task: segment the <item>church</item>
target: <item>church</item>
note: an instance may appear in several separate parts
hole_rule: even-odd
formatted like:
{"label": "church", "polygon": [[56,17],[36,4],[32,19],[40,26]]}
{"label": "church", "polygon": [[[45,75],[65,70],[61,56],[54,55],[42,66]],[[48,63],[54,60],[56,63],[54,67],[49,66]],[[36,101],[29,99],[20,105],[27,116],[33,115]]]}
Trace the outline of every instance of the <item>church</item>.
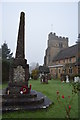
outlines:
{"label": "church", "polygon": [[[70,76],[74,76],[79,74],[80,70],[80,56],[79,52],[80,52],[79,48],[79,44],[80,42],[78,42],[74,45],[69,47],[68,42],[69,42],[67,37],[57,36],[56,33],[54,33],[50,32],[48,36],[48,46],[45,52],[44,62],[44,66],[45,66],[49,67],[50,73],[53,78],[60,78],[62,74],[68,75]],[[80,37],[80,33],[78,39],[78,41]]]}

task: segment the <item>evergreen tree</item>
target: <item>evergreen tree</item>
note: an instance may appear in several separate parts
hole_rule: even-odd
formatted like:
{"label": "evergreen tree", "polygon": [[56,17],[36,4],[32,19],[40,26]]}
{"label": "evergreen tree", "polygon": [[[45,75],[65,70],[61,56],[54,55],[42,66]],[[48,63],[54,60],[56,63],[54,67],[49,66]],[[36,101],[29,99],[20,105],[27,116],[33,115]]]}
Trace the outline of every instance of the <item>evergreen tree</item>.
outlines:
{"label": "evergreen tree", "polygon": [[13,52],[12,54],[10,49],[9,49],[7,44],[5,43],[3,43],[2,47],[1,45],[1,50],[0,51],[2,51],[2,82],[7,81],[9,81],[9,73],[10,67],[13,61],[13,56],[12,58]]}
{"label": "evergreen tree", "polygon": [[7,44],[5,43],[3,43],[2,47],[1,45],[2,51],[2,59],[4,60],[11,59],[13,54],[13,52],[12,54],[10,49],[9,49]]}

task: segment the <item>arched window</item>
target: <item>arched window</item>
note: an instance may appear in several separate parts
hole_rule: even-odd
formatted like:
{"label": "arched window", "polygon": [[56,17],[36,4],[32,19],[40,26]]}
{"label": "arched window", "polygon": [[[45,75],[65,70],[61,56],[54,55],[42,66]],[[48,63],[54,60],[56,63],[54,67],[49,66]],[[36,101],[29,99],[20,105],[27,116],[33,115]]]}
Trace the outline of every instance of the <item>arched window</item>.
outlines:
{"label": "arched window", "polygon": [[72,67],[69,67],[69,73],[72,74]]}

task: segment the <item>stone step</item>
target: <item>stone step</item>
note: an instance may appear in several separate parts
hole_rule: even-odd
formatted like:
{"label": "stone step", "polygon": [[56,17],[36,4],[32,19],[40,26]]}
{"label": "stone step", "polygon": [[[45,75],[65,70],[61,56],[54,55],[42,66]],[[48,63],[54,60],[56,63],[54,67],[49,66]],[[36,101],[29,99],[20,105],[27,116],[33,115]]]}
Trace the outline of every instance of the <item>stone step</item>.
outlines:
{"label": "stone step", "polygon": [[[23,110],[32,110],[45,109],[49,107],[52,103],[45,95],[44,100],[41,104],[31,104],[33,105],[29,104],[24,106],[23,105],[19,106],[21,105],[11,106],[3,106],[2,110],[3,114],[5,112],[9,112]],[[53,104],[54,104],[54,103],[53,102]]]}
{"label": "stone step", "polygon": [[44,98],[42,97],[38,98],[38,97],[34,98],[29,98],[17,99],[19,98],[15,99],[6,99],[8,100],[3,99],[2,105],[4,106],[5,104],[5,106],[12,105],[10,106],[19,105],[23,105],[21,104],[25,105],[34,104],[39,104],[43,102],[44,100]]}
{"label": "stone step", "polygon": [[43,109],[49,107],[49,105],[53,104],[52,103],[48,98],[41,93],[39,92],[33,91],[35,92],[32,92],[37,94],[37,96],[32,98],[31,96],[31,98],[27,98],[26,96],[26,98],[22,98],[21,96],[20,100],[18,97],[18,99],[14,99],[10,98],[11,99],[3,99],[2,102],[3,103],[2,108],[3,113],[8,111],[12,111],[25,110],[30,110]]}
{"label": "stone step", "polygon": [[4,99],[8,99],[13,98],[11,99],[16,98],[14,99],[19,98],[21,98],[19,99],[24,98],[32,98],[37,97],[37,95],[36,91],[33,91],[33,90],[29,93],[31,94],[15,94],[17,95],[12,94],[6,95],[8,94],[3,94],[2,97]]}
{"label": "stone step", "polygon": [[[2,103],[3,106],[7,106],[12,105],[10,106],[21,105],[27,105],[32,104],[30,105],[35,104],[39,104],[43,102],[44,100],[44,96],[38,92],[36,97],[32,97],[34,98],[30,97],[32,98],[28,97],[25,95],[23,96],[26,96],[26,97],[17,98],[19,97],[15,98],[16,97],[10,98],[6,97],[8,98],[6,99],[3,98]],[[30,93],[31,95],[37,92],[34,91]],[[8,94],[7,96],[9,96]]]}

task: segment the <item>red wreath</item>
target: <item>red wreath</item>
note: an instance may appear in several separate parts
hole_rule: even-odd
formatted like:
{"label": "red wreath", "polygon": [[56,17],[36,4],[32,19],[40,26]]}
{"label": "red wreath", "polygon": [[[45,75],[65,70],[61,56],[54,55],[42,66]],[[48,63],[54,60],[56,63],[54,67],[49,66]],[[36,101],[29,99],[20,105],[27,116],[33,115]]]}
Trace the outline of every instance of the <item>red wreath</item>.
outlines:
{"label": "red wreath", "polygon": [[25,94],[29,93],[28,92],[28,87],[26,86],[22,86],[21,90],[20,88],[20,93]]}
{"label": "red wreath", "polygon": [[30,91],[31,89],[31,83],[30,85]]}

